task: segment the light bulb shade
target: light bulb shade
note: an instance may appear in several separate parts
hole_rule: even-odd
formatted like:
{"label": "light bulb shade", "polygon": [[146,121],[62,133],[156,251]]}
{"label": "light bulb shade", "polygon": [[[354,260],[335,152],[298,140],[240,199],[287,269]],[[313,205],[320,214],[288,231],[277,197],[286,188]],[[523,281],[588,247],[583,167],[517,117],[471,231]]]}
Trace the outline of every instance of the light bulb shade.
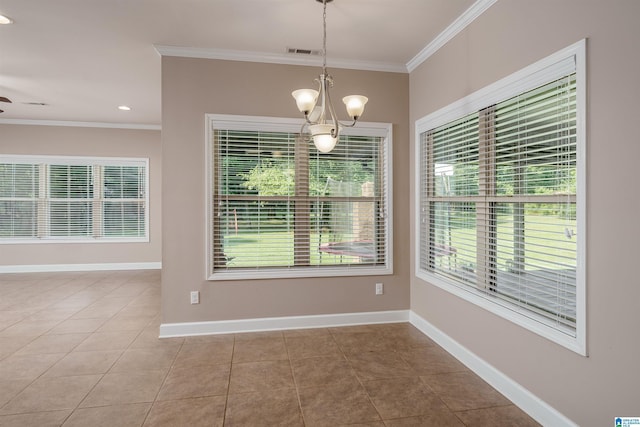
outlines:
{"label": "light bulb shade", "polygon": [[319,92],[315,90],[311,89],[300,89],[292,92],[292,96],[296,101],[297,106],[300,111],[301,112],[306,115],[310,113],[314,108],[318,98]]}
{"label": "light bulb shade", "polygon": [[343,98],[343,101],[347,109],[348,114],[353,120],[357,120],[363,113],[365,105],[368,101],[368,97],[357,95],[351,95]]}
{"label": "light bulb shade", "polygon": [[318,124],[309,126],[310,133],[312,134],[313,140],[316,147],[320,152],[327,153],[331,151],[336,146],[337,142],[337,138],[332,135],[333,125],[331,124]]}

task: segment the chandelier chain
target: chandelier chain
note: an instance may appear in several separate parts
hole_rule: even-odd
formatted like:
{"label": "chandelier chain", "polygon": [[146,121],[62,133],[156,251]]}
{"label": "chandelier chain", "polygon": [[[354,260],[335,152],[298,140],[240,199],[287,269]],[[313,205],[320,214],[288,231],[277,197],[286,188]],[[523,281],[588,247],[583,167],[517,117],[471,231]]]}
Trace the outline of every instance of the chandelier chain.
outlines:
{"label": "chandelier chain", "polygon": [[323,74],[327,75],[326,74],[326,26],[327,28],[326,19],[327,15],[326,11],[327,5],[327,1],[325,0],[323,2],[324,9],[323,14]]}

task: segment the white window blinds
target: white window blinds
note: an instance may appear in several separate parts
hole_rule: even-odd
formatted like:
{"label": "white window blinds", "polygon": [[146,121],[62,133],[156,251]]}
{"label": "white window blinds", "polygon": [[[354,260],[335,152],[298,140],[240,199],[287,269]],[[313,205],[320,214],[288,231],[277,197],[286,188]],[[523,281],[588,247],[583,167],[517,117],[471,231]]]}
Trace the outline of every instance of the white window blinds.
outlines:
{"label": "white window blinds", "polygon": [[[584,164],[579,162],[583,144],[579,144],[578,75],[573,57],[554,66],[543,68],[542,75],[556,75],[559,66],[565,74],[501,101],[482,107],[478,111],[433,127],[424,122],[419,133],[419,225],[418,276],[447,288],[453,286],[468,293],[456,293],[491,309],[491,304],[502,307],[498,312],[509,318],[528,319],[522,322],[537,330],[551,329],[561,337],[577,338],[583,331],[582,316],[584,296],[583,267],[580,262],[582,219],[584,215],[578,207],[578,189],[585,184],[581,180]],[[533,78],[539,80],[541,75],[533,73]]]}
{"label": "white window blinds", "polygon": [[39,194],[39,185],[40,181],[38,164],[3,163],[0,159],[0,238],[21,237],[19,238],[36,237],[38,233],[38,225],[37,218]]}
{"label": "white window blinds", "polygon": [[348,270],[366,274],[363,269],[377,272],[388,267],[388,185],[387,138],[382,136],[343,135],[335,149],[329,154],[320,153],[309,142],[298,139],[297,124],[288,131],[242,130],[215,128],[211,136],[211,204],[210,275],[227,278],[244,277],[248,274],[273,274],[312,275],[326,273],[341,274]]}
{"label": "white window blinds", "polygon": [[120,159],[60,157],[0,156],[0,241],[5,243],[56,240],[64,241],[114,239],[136,240],[147,239],[148,219],[147,211],[148,199],[147,159]]}

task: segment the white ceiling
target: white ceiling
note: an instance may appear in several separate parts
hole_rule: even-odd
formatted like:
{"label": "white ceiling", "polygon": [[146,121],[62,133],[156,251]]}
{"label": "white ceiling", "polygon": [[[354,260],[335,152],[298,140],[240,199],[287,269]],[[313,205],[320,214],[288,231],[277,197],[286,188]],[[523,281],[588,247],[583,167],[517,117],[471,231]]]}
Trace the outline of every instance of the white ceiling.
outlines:
{"label": "white ceiling", "polygon": [[[0,95],[12,99],[12,104],[0,103],[0,121],[43,120],[110,123],[160,126],[160,52],[194,56],[230,58],[271,62],[320,64],[320,58],[301,57],[285,53],[287,48],[322,49],[322,4],[314,0],[0,0],[0,13],[15,20],[12,25],[0,25]],[[327,5],[327,66],[406,72],[408,64],[460,17],[487,0],[336,0]],[[131,112],[118,111],[117,105],[131,105]],[[31,105],[27,103],[44,103],[48,105]]]}

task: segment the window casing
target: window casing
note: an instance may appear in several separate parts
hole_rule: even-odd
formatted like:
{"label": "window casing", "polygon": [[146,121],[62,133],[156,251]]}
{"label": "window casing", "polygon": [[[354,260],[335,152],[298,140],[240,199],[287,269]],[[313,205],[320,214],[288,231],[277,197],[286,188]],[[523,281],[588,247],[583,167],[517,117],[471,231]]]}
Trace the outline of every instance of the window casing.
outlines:
{"label": "window casing", "polygon": [[0,160],[0,243],[73,242],[89,242],[112,241],[135,242],[148,241],[148,159],[95,158],[75,157],[1,155]]}
{"label": "window casing", "polygon": [[584,42],[580,42],[416,122],[417,212],[419,237],[416,241],[416,275],[421,278],[517,323],[581,354],[586,354],[585,333],[585,148],[584,117],[585,103]]}
{"label": "window casing", "polygon": [[344,131],[336,148],[329,154],[319,153],[311,143],[299,140],[300,120],[220,115],[209,115],[207,144],[208,208],[207,277],[211,280],[251,278],[390,274],[392,270],[391,243],[391,131],[389,124],[362,123]]}

